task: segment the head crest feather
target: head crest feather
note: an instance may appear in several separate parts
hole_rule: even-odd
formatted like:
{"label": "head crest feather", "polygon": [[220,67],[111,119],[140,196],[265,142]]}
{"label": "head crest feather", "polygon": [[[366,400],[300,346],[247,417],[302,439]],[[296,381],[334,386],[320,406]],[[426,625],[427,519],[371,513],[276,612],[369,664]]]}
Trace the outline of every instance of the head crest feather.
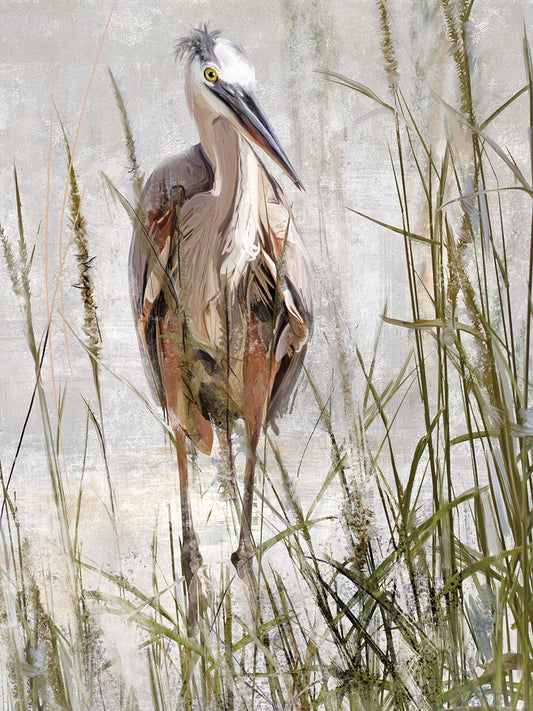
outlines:
{"label": "head crest feather", "polygon": [[175,55],[178,60],[186,60],[189,64],[197,55],[201,61],[206,61],[214,57],[214,53],[215,39],[221,34],[219,30],[209,31],[205,22],[203,28],[194,28],[189,36],[180,38],[176,44],[175,49]]}

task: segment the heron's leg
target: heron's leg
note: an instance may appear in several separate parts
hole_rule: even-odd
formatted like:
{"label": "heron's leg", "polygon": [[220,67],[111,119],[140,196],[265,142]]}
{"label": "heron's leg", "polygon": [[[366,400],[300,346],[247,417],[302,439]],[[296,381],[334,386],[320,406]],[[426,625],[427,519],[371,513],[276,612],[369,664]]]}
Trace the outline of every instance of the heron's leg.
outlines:
{"label": "heron's leg", "polygon": [[241,577],[249,582],[252,590],[256,588],[255,577],[253,571],[253,545],[251,529],[254,483],[258,441],[263,424],[265,410],[275,371],[275,364],[269,354],[271,331],[253,315],[249,315],[244,366],[243,408],[248,448],[244,481],[244,489],[239,544],[231,559]]}
{"label": "heron's leg", "polygon": [[176,443],[179,474],[179,483],[182,521],[182,568],[186,583],[188,595],[188,623],[192,634],[198,634],[198,582],[197,573],[202,563],[202,559],[194,529],[190,499],[185,436],[181,427],[175,427],[174,432]]}
{"label": "heron's leg", "polygon": [[253,570],[253,557],[254,553],[251,528],[253,501],[253,493],[255,476],[256,452],[258,437],[258,432],[253,441],[248,442],[249,450],[246,461],[244,481],[244,492],[242,506],[240,534],[238,548],[231,556],[231,560],[241,578],[247,581],[252,591],[256,586],[256,582]]}

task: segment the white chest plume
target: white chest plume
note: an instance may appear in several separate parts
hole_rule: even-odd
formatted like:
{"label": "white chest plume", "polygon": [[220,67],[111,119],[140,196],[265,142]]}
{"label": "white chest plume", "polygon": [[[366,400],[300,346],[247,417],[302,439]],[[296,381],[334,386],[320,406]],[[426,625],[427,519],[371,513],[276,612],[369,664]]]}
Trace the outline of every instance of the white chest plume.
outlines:
{"label": "white chest plume", "polygon": [[233,292],[249,263],[256,259],[259,253],[259,242],[258,238],[259,222],[259,167],[256,157],[246,142],[242,141],[239,163],[239,178],[236,186],[235,201],[235,209],[230,223],[224,236],[224,243],[222,251],[223,260],[221,268],[221,278],[225,281]]}

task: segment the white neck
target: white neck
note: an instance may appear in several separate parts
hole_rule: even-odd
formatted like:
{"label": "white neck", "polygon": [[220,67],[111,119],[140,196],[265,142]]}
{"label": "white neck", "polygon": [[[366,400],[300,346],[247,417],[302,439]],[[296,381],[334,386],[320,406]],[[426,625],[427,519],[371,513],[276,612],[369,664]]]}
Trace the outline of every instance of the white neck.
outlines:
{"label": "white neck", "polygon": [[223,242],[221,253],[222,257],[220,274],[235,283],[243,273],[246,265],[256,257],[259,251],[258,237],[259,225],[259,164],[255,153],[248,143],[224,117],[214,117],[211,112],[196,106],[195,116],[203,149],[212,166],[214,173],[214,181],[211,193],[216,200],[220,232]]}

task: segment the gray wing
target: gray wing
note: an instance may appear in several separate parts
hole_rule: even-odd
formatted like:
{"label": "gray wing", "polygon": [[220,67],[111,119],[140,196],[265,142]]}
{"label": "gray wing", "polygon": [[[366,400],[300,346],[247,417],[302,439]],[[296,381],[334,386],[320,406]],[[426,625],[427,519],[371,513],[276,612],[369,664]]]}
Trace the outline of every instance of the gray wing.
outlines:
{"label": "gray wing", "polygon": [[183,207],[192,196],[211,189],[213,182],[213,171],[201,147],[198,143],[188,151],[166,160],[154,171],[146,183],[137,210],[137,223],[133,231],[129,257],[129,276],[131,301],[144,367],[153,395],[164,407],[165,401],[158,356],[157,319],[161,292],[164,285],[172,288],[172,278],[167,270],[177,221],[176,209]]}

